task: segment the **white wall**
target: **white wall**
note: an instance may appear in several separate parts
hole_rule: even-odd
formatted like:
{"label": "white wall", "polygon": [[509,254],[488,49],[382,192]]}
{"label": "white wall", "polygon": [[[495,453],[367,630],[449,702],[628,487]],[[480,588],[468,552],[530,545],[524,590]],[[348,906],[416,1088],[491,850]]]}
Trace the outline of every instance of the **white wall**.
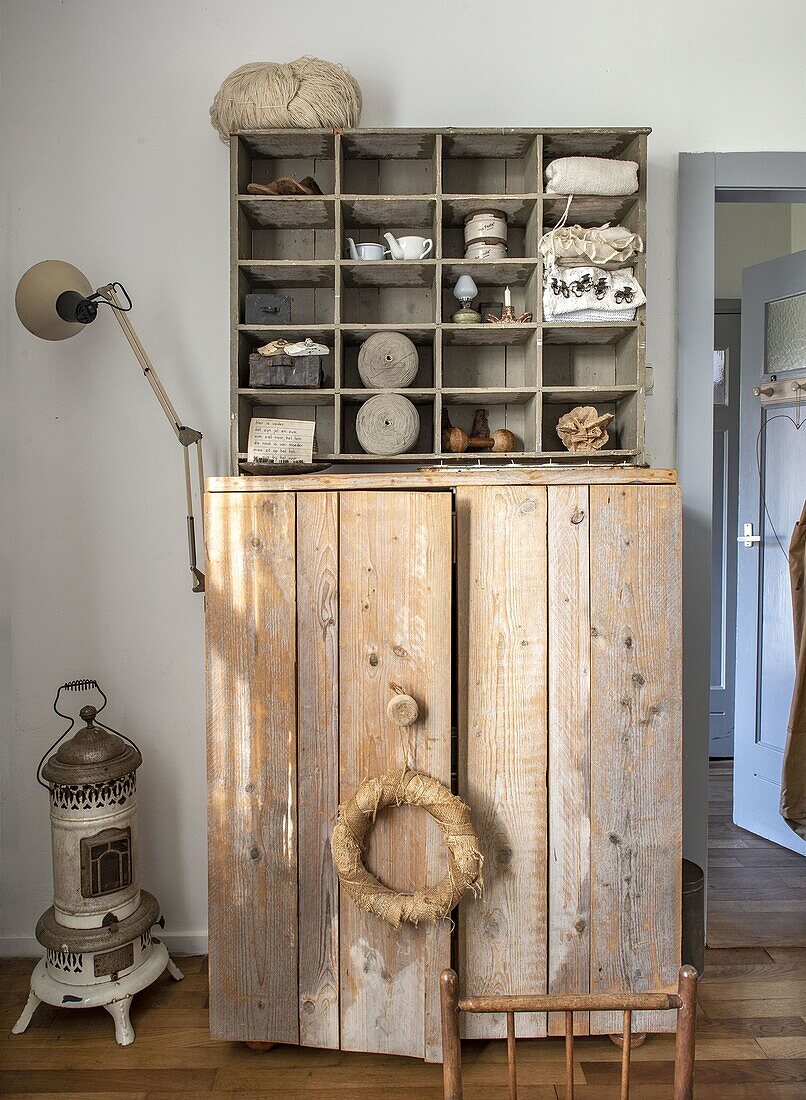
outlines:
{"label": "white wall", "polygon": [[655,366],[655,390],[648,409],[648,447],[656,465],[675,462],[675,256],[677,153],[682,150],[784,150],[804,147],[803,5],[797,0],[678,0],[612,0],[569,18],[568,5],[514,0],[497,12],[504,49],[479,46],[492,9],[486,0],[438,3],[433,0],[309,0],[300,6],[256,0],[4,0],[0,16],[0,68],[4,254],[0,290],[0,373],[4,388],[2,440],[4,604],[2,616],[2,949],[29,952],[34,923],[51,896],[46,797],[32,780],[37,759],[61,728],[49,711],[54,688],[67,678],[95,675],[110,693],[110,718],[139,742],[145,757],[140,783],[143,880],[162,902],[171,931],[192,947],[205,930],[205,818],[202,602],[191,594],[185,564],[181,455],[109,317],[62,347],[35,342],[13,318],[13,288],[22,270],[43,257],[69,258],[98,282],[120,278],[135,297],[137,325],[185,419],[205,431],[209,471],[226,471],[228,340],[228,156],[208,123],[207,108],[223,76],[245,61],[317,55],[347,63],[365,91],[365,126],[588,126],[651,125],[649,192],[649,359]]}
{"label": "white wall", "polygon": [[785,203],[717,203],[715,209],[715,298],[741,298],[742,271],[746,267],[780,257],[796,250],[793,241],[793,211],[798,209],[797,205]]}

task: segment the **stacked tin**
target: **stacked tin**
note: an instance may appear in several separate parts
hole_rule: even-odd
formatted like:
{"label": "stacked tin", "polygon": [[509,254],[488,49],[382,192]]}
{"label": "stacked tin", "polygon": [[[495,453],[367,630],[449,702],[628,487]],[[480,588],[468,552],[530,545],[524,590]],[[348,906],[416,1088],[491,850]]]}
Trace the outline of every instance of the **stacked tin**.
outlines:
{"label": "stacked tin", "polygon": [[506,258],[508,253],[507,242],[508,231],[506,214],[500,210],[490,209],[483,209],[469,213],[466,217],[464,225],[465,259],[481,260]]}

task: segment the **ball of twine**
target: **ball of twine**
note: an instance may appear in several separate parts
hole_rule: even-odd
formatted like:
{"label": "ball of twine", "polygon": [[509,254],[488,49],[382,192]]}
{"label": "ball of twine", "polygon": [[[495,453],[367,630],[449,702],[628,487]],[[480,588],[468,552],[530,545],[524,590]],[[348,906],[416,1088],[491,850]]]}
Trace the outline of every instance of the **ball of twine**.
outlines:
{"label": "ball of twine", "polygon": [[283,128],[353,128],[359,125],[362,103],[361,90],[355,78],[341,65],[316,58],[304,56],[288,63],[257,62],[244,65],[234,71],[223,81],[210,109],[211,121],[223,142],[228,143],[229,135],[239,130],[253,130]]}
{"label": "ball of twine", "polygon": [[[337,823],[332,833],[331,846],[334,862],[342,887],[359,908],[378,917],[396,929],[405,921],[416,925],[421,921],[434,923],[448,915],[466,892],[481,893],[483,885],[481,875],[483,861],[478,838],[472,826],[469,807],[438,780],[405,767],[363,781],[352,799],[339,806]],[[444,834],[448,857],[448,870],[442,880],[434,886],[409,894],[396,891],[383,885],[363,864],[365,838],[380,809],[403,804],[421,806],[438,822]]]}
{"label": "ball of twine", "polygon": [[406,397],[393,393],[382,393],[371,397],[360,406],[356,419],[356,435],[361,446],[366,453],[387,456],[409,452],[416,444],[420,428],[420,418],[416,406]]}

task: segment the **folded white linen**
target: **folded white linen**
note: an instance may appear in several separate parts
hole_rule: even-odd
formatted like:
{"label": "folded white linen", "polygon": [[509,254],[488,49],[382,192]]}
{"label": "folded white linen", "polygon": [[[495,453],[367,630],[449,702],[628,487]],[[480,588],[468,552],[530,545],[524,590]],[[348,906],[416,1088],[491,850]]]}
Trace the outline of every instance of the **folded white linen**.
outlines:
{"label": "folded white linen", "polygon": [[547,192],[558,194],[613,196],[634,194],[638,189],[638,163],[631,161],[589,157],[562,157],[550,162],[545,171]]}
{"label": "folded white linen", "polygon": [[608,271],[593,267],[546,271],[544,277],[543,300],[543,318],[547,321],[561,320],[571,323],[575,321],[595,321],[612,322],[633,320],[638,306],[645,304],[646,297],[630,268]]}

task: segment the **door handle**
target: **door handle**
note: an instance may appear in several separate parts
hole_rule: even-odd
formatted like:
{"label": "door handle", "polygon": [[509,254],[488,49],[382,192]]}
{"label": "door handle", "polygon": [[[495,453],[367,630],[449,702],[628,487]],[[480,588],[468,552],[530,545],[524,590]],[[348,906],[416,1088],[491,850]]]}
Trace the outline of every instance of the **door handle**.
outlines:
{"label": "door handle", "polygon": [[762,542],[761,536],[753,533],[753,523],[744,523],[743,528],[743,534],[737,536],[737,541],[746,548],[752,548],[754,544]]}

